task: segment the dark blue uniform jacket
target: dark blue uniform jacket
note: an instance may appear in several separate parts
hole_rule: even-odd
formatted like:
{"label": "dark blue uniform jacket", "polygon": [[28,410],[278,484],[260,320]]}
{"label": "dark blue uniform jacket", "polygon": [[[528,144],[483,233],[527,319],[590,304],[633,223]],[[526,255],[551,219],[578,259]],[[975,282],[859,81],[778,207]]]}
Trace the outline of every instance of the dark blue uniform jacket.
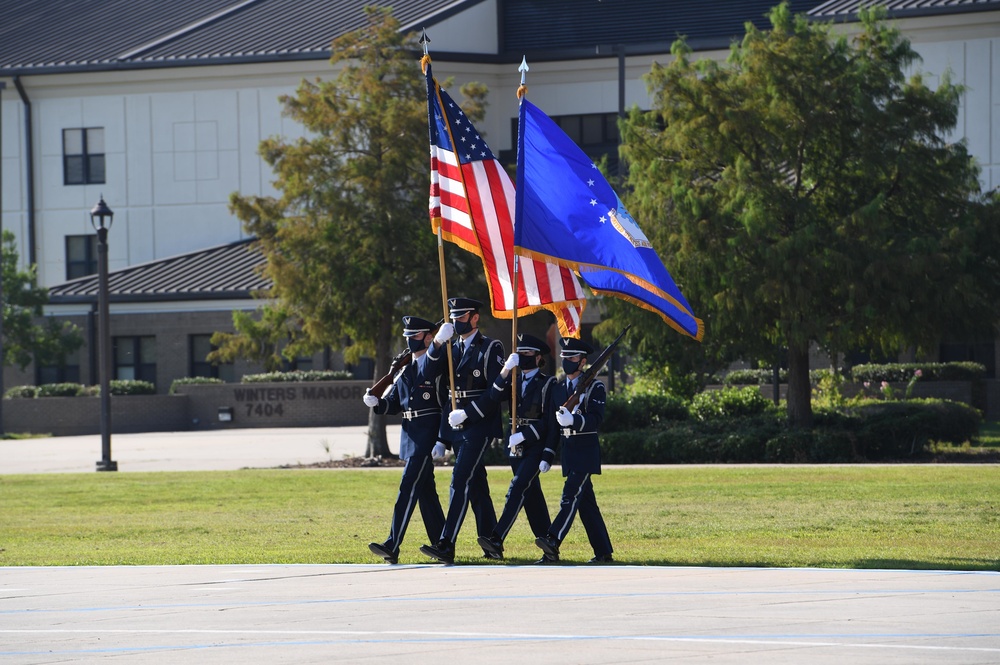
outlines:
{"label": "dark blue uniform jacket", "polygon": [[418,453],[429,454],[437,440],[441,419],[442,405],[446,404],[446,389],[441,375],[434,364],[428,361],[426,353],[401,370],[386,394],[374,408],[375,413],[393,415],[402,413],[403,417],[399,456],[405,460]]}

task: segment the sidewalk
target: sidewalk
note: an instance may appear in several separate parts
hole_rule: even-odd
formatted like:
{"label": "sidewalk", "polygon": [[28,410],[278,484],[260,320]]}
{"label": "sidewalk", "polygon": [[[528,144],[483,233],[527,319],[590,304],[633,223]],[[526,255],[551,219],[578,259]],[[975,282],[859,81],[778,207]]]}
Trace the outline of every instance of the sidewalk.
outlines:
{"label": "sidewalk", "polygon": [[[248,429],[184,432],[161,432],[111,435],[111,459],[117,462],[119,472],[145,471],[234,470],[244,468],[270,468],[290,464],[306,464],[364,455],[367,443],[367,426],[343,427]],[[87,435],[16,440],[0,440],[0,474],[69,473],[95,472],[102,455],[101,435]],[[390,451],[398,452],[400,425],[391,425],[386,428]]]}

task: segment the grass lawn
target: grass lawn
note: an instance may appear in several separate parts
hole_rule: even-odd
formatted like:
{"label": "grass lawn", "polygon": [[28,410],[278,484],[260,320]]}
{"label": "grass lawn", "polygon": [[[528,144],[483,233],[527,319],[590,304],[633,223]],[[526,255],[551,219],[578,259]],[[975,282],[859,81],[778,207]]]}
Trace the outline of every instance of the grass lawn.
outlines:
{"label": "grass lawn", "polygon": [[[995,465],[921,465],[608,467],[594,484],[620,562],[647,565],[677,565],[1000,570],[1000,473]],[[366,543],[385,539],[401,469],[249,470],[228,472],[0,475],[0,565],[212,564],[225,563],[376,563]],[[522,514],[507,540],[507,563],[533,562],[539,554]],[[401,563],[429,563],[417,548],[428,540],[416,511],[402,548]],[[483,563],[471,513],[458,540],[458,563]],[[563,560],[580,563],[593,556],[578,520],[563,545]],[[499,513],[511,472],[499,467],[490,469],[492,496]],[[541,476],[551,514],[557,510],[562,481],[557,471]],[[438,493],[446,499],[450,468],[436,469]]]}

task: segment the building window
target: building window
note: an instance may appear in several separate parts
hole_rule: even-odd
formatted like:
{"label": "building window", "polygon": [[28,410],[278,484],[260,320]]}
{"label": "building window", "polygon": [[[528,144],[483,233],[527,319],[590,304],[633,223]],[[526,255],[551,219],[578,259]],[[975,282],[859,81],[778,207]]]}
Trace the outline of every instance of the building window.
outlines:
{"label": "building window", "polygon": [[[619,139],[617,111],[609,113],[579,114],[550,117],[595,163],[606,157],[608,173],[615,174],[619,159],[618,155]],[[516,162],[516,148],[508,151],[502,151],[499,157],[502,164],[512,164]],[[518,128],[518,120],[514,117],[511,122],[512,145],[517,146]]]}
{"label": "building window", "polygon": [[211,344],[211,334],[199,334],[189,336],[190,356],[190,377],[206,377],[219,378],[226,382],[235,382],[235,371],[233,362],[213,364],[206,359],[209,354],[217,348]]}
{"label": "building window", "polygon": [[69,280],[94,274],[98,272],[97,257],[97,237],[95,233],[90,235],[66,236],[66,279]]}
{"label": "building window", "polygon": [[37,369],[36,384],[39,385],[57,383],[80,383],[80,350],[78,349],[68,354],[67,354],[60,364],[46,365],[39,365]]}
{"label": "building window", "polygon": [[104,128],[82,128],[80,129],[63,129],[64,184],[68,185],[87,184],[100,184],[105,183],[105,161]]}
{"label": "building window", "polygon": [[314,369],[314,362],[312,356],[300,356],[290,360],[282,357],[280,371],[286,372],[293,371],[310,371]]}
{"label": "building window", "polygon": [[114,377],[120,380],[141,380],[156,383],[156,340],[154,336],[135,336],[133,337],[113,337]]}

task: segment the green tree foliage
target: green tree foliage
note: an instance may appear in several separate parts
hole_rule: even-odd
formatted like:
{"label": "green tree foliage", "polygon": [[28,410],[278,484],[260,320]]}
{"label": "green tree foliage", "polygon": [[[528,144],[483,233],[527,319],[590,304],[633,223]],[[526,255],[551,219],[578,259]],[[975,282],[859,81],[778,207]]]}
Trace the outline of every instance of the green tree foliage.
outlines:
{"label": "green tree foliage", "polygon": [[[274,170],[279,198],[232,194],[230,208],[256,238],[267,260],[264,270],[274,285],[265,295],[270,301],[256,317],[235,317],[236,335],[217,334],[212,340],[221,347],[215,358],[251,357],[275,368],[282,356],[291,358],[327,345],[343,348],[349,361],[366,354],[374,355],[376,375],[387,373],[402,314],[418,314],[430,319],[442,311],[435,235],[431,233],[427,207],[429,181],[426,91],[415,34],[404,35],[388,10],[367,8],[368,25],[333,42],[331,63],[338,72],[334,81],[303,81],[294,95],[281,97],[285,114],[305,127],[306,137],[292,141],[276,136],[261,142],[260,154]],[[368,455],[388,455],[383,417],[371,417]],[[471,263],[461,251],[449,253],[456,278],[468,273]]]}
{"label": "green tree foliage", "polygon": [[79,348],[83,341],[78,328],[69,322],[58,323],[53,317],[46,318],[44,323],[37,323],[43,312],[43,307],[48,301],[48,290],[37,285],[36,267],[20,270],[15,238],[11,231],[2,232],[3,328],[3,366],[16,365],[23,370],[32,361],[44,365],[64,363],[65,356]]}
{"label": "green tree foliage", "polygon": [[994,324],[1000,291],[997,205],[981,193],[977,168],[963,143],[949,142],[963,90],[944,76],[933,90],[919,74],[905,75],[918,58],[908,41],[875,10],[861,12],[861,31],[852,37],[834,35],[831,27],[793,16],[785,3],[771,10],[771,31],[760,31],[751,26],[725,62],[693,61],[683,40],[673,46],[674,61],[667,66],[654,65],[646,80],[655,100],[652,113],[633,111],[623,125],[623,155],[629,165],[630,209],[638,219],[656,220],[645,226],[695,310],[707,321],[704,351],[645,321],[634,332],[647,351],[671,350],[710,365],[735,356],[772,359],[778,347],[787,348],[789,373],[788,416],[799,425],[811,424],[808,351],[812,342],[832,353],[853,348],[931,347],[953,326]]}

